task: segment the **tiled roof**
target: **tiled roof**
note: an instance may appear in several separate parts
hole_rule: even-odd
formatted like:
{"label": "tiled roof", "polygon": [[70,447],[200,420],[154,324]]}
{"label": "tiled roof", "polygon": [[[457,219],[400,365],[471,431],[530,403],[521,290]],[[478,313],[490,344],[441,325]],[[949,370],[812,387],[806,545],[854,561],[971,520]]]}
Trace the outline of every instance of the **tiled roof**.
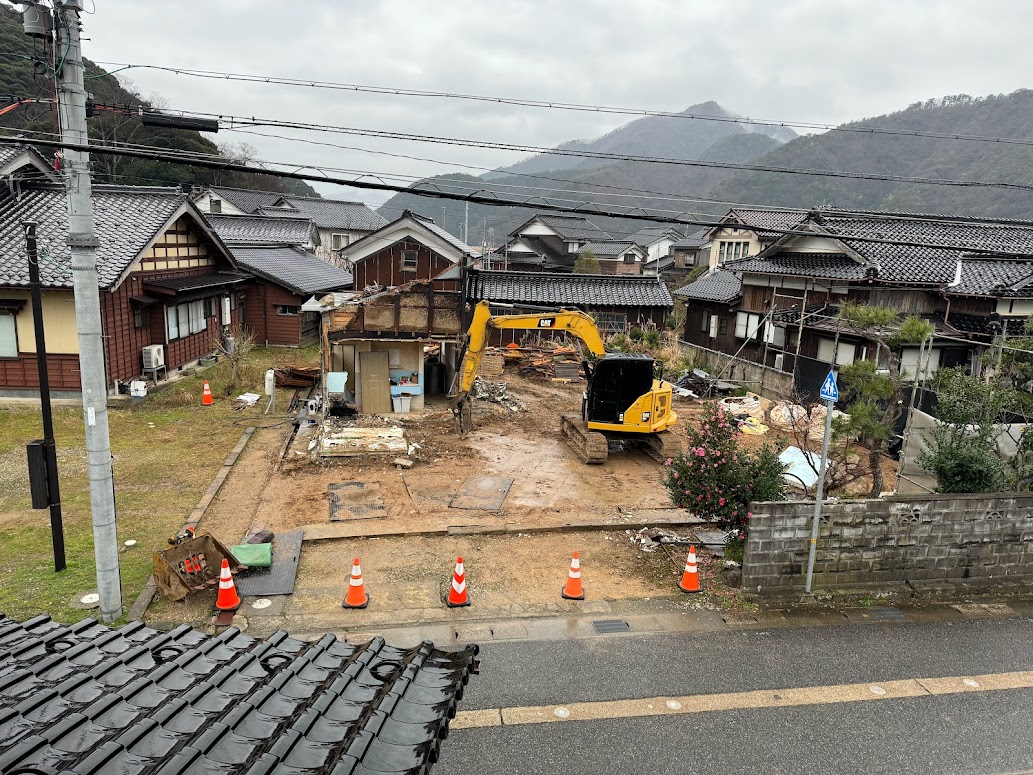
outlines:
{"label": "tiled roof", "polygon": [[255,213],[262,207],[273,205],[283,194],[281,193],[216,186],[211,186],[207,189],[214,195],[229,202],[236,207],[246,213]]}
{"label": "tiled roof", "polygon": [[213,272],[205,274],[175,275],[151,280],[145,279],[144,284],[148,286],[166,289],[180,293],[223,287],[244,282],[251,278],[247,275],[237,273],[219,272]]}
{"label": "tiled roof", "polygon": [[585,245],[582,250],[590,251],[596,256],[610,258],[621,256],[630,249],[639,247],[634,241],[617,241],[609,240],[605,241],[591,242]]}
{"label": "tiled roof", "polygon": [[631,235],[629,239],[641,247],[646,247],[666,237],[676,241],[683,236],[672,227],[666,226],[648,226]]}
{"label": "tiled roof", "polygon": [[479,251],[464,242],[434,222],[433,219],[413,213],[410,211],[405,211],[403,218],[407,215],[418,221],[426,228],[430,231],[459,249],[468,256],[479,256]]}
{"label": "tiled roof", "polygon": [[361,202],[284,195],[277,201],[286,204],[298,211],[322,229],[338,229],[346,231],[363,231],[372,232],[386,225],[387,221]]}
{"label": "tiled roof", "polygon": [[303,217],[280,217],[217,215],[206,214],[205,217],[222,240],[227,243],[306,245],[317,239],[312,221]]}
{"label": "tiled roof", "polygon": [[[1033,226],[1026,224],[992,224],[956,221],[945,216],[927,216],[900,218],[858,217],[854,215],[823,212],[817,218],[817,222],[851,249],[878,269],[878,279],[885,282],[947,284],[955,278],[958,258],[971,253],[992,254],[996,252],[1019,253],[1033,257]],[[856,241],[838,235],[870,237],[892,241],[934,243],[945,247],[921,247]]]}
{"label": "tiled roof", "polygon": [[731,209],[726,217],[731,223],[725,224],[718,224],[717,227],[739,224],[761,236],[776,238],[782,236],[780,231],[770,231],[771,229],[780,230],[791,230],[798,226],[808,215],[807,211],[797,210],[758,210],[742,208],[744,209]]}
{"label": "tiled roof", "polygon": [[594,306],[649,307],[654,306],[673,307],[673,300],[665,284],[656,275],[583,275],[525,272],[485,271],[470,271],[469,300],[476,301],[486,299],[490,301],[555,307]]}
{"label": "tiled roof", "polygon": [[709,301],[728,302],[733,301],[741,296],[741,278],[734,272],[719,269],[712,273],[707,272],[692,282],[675,290],[673,295],[678,298]]}
{"label": "tiled roof", "polygon": [[955,285],[950,285],[948,289],[952,294],[983,296],[1005,295],[1013,297],[1033,297],[1033,256],[1030,261],[975,259],[962,260],[961,281]]}
{"label": "tiled roof", "polygon": [[283,286],[301,295],[306,295],[349,288],[352,283],[352,274],[327,263],[310,253],[294,246],[232,246],[230,250],[240,267],[259,276]]}
{"label": "tiled roof", "polygon": [[0,166],[3,166],[16,158],[27,150],[27,146],[21,145],[0,145]]}
{"label": "tiled roof", "polygon": [[[804,323],[813,322],[827,318],[833,318],[839,316],[841,306],[824,303],[819,303],[806,306],[803,311]],[[801,311],[799,304],[775,311],[772,315],[772,319],[778,322],[790,324],[800,323]]]}
{"label": "tiled roof", "polygon": [[575,241],[610,240],[611,236],[598,226],[584,217],[580,216],[550,215],[536,215],[537,219],[552,229],[564,240]]}
{"label": "tiled roof", "polygon": [[676,241],[671,248],[692,249],[698,249],[707,243],[707,229],[702,229]]}
{"label": "tiled roof", "polygon": [[1023,334],[1026,323],[1030,318],[1023,316],[1006,318],[986,315],[979,315],[951,312],[945,324],[962,333],[986,335],[995,335],[1004,330],[1006,336],[1019,336]]}
{"label": "tiled roof", "polygon": [[0,615],[0,771],[77,773],[84,775],[116,773],[336,773],[425,773],[438,756],[440,744],[470,675],[477,672],[476,645],[454,652],[441,651],[428,642],[407,650],[387,646],[380,637],[354,646],[328,633],[316,641],[295,640],[281,630],[262,641],[231,627],[212,637],[183,625],[164,633],[134,621],[115,631],[89,620],[63,627],[44,615],[20,623]]}
{"label": "tiled roof", "polygon": [[[542,257],[547,261],[556,263],[569,261],[568,255],[555,249],[544,240],[539,237],[531,235],[522,235],[518,239],[528,247],[532,248],[536,254]],[[520,251],[510,251],[511,254],[528,255]],[[576,254],[572,254],[576,259]]]}
{"label": "tiled roof", "polygon": [[673,267],[675,262],[675,258],[672,254],[667,254],[654,259],[647,260],[643,265],[643,269],[647,271],[661,271]]}
{"label": "tiled roof", "polygon": [[[93,189],[95,231],[100,243],[96,253],[100,288],[111,288],[151,239],[155,237],[185,204],[192,209],[186,195],[173,188],[129,187],[96,185]],[[28,270],[21,221],[36,221],[40,247],[47,255],[41,255],[40,267],[41,283],[48,287],[71,287],[70,252],[66,244],[68,225],[64,187],[53,185],[24,187],[18,199],[0,192],[0,285],[24,286],[28,284]]]}
{"label": "tiled roof", "polygon": [[777,274],[804,276],[826,279],[843,280],[865,280],[868,276],[868,269],[845,254],[835,254],[811,252],[778,252],[767,256],[749,257],[726,262],[725,267],[738,273]]}

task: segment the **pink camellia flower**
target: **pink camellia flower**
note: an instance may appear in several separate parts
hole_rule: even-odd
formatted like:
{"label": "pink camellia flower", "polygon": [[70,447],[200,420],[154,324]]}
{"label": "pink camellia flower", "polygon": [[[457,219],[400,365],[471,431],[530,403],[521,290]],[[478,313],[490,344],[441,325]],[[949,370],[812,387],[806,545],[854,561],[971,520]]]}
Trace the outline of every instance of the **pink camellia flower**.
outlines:
{"label": "pink camellia flower", "polygon": [[725,497],[724,499],[723,497],[719,499],[719,504],[720,506],[724,506],[725,504]]}

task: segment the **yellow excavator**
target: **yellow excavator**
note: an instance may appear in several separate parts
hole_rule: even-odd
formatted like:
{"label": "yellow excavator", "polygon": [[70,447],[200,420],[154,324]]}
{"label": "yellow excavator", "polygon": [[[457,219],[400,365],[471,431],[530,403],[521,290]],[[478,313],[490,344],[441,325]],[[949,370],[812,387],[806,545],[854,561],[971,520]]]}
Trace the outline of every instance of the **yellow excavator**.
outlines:
{"label": "yellow excavator", "polygon": [[606,353],[602,338],[592,318],[581,311],[563,310],[552,313],[520,314],[492,316],[488,301],[481,301],[475,306],[460,367],[448,396],[459,433],[463,435],[473,427],[470,393],[479,368],[491,329],[561,331],[580,339],[597,359],[594,363],[583,362],[588,386],[583,396],[581,416],[563,415],[561,427],[567,442],[586,464],[600,464],[606,462],[611,441],[639,447],[661,463],[669,456],[665,450],[665,431],[676,423],[677,416],[672,407],[672,385],[654,377],[654,359],[643,354]]}

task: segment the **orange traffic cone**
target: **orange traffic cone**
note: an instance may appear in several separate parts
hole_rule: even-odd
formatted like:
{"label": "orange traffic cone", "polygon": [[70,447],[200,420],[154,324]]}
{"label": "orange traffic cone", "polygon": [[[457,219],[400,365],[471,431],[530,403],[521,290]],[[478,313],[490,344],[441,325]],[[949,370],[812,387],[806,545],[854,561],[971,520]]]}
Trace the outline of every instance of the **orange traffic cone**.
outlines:
{"label": "orange traffic cone", "polygon": [[236,590],[228,564],[228,560],[224,558],[222,561],[218,595],[216,603],[216,608],[223,611],[228,611],[235,610],[241,605],[241,600]]}
{"label": "orange traffic cone", "polygon": [[341,606],[345,608],[353,608],[362,609],[367,607],[369,602],[369,597],[364,588],[359,558],[355,557],[353,561],[353,566],[347,594]]}
{"label": "orange traffic cone", "polygon": [[203,406],[210,406],[214,404],[213,398],[209,384],[207,380],[204,380],[202,403]]}
{"label": "orange traffic cone", "polygon": [[453,578],[446,602],[448,607],[461,607],[470,605],[466,586],[464,566],[462,557],[459,557],[454,571]]}
{"label": "orange traffic cone", "polygon": [[686,566],[684,570],[682,578],[678,586],[683,592],[690,593],[701,592],[701,587],[697,567],[696,554],[696,550],[695,546],[691,546],[689,550]]}
{"label": "orange traffic cone", "polygon": [[579,552],[575,551],[573,554],[566,584],[561,593],[562,599],[581,600],[585,599],[585,594],[582,584],[580,566]]}

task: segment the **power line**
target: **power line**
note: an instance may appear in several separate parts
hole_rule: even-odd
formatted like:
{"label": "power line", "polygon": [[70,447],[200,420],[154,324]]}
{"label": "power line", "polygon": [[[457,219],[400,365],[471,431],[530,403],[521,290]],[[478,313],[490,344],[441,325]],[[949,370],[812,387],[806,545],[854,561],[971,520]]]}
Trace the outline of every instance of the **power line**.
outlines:
{"label": "power line", "polygon": [[[826,207],[806,208],[743,204],[742,209],[762,210],[766,208],[779,212],[796,212],[802,216],[812,211],[857,220],[892,220],[908,222],[927,222],[934,219],[939,224],[964,226],[979,225],[1010,227],[1022,227],[1033,226],[1033,221],[1014,219],[995,219],[941,214],[848,210]],[[430,189],[416,187],[426,178],[395,173],[283,162],[270,162],[258,159],[251,159],[255,164],[277,164],[298,169],[310,169],[369,177],[380,180],[415,181],[400,192],[417,195]],[[134,143],[118,142],[109,148],[121,148],[150,151],[190,158],[202,158],[225,164],[234,160],[223,155]],[[472,185],[470,181],[449,180],[428,184],[436,187],[440,185],[474,193],[491,191],[492,181],[481,181],[483,185]],[[683,211],[654,209],[657,218],[648,218],[662,223],[668,215],[688,216],[694,213]],[[536,202],[525,200],[512,200],[500,206],[530,208],[538,206]],[[255,174],[274,176],[280,175],[279,171],[258,167],[249,167],[248,171]],[[576,200],[552,197],[553,201],[567,202],[598,207],[600,203],[580,199]],[[700,225],[708,228],[717,225],[716,217],[704,214],[705,220]],[[21,130],[15,139],[31,144],[34,139],[25,137],[25,130]],[[55,133],[33,132],[44,137],[58,137]],[[298,142],[324,145],[318,142],[298,138]],[[633,234],[638,232],[611,231],[614,234]],[[776,233],[778,229],[763,227],[765,231]],[[627,214],[604,217],[628,218]],[[461,195],[455,198],[464,202],[467,196]],[[690,223],[683,218],[674,223]],[[635,207],[626,212],[634,212],[642,209]],[[326,182],[325,176],[313,180]],[[500,184],[514,189],[518,186]],[[574,191],[570,193],[594,193]]]}
{"label": "power line", "polygon": [[863,127],[797,120],[759,119],[744,117],[666,111],[638,108],[589,104],[415,89],[399,87],[372,85],[227,72],[138,63],[96,62],[119,67],[114,72],[131,69],[148,69],[197,78],[249,82],[396,96],[449,99],[547,109],[631,116],[647,116],[708,121],[741,125],[807,129],[820,132],[830,131],[870,135],[885,135],[1021,145],[1033,145],[1033,139],[897,129],[886,127]]}
{"label": "power line", "polygon": [[[502,199],[474,194],[460,194],[422,189],[415,191],[405,187],[362,180],[346,180],[296,171],[268,170],[224,160],[179,157],[168,153],[44,140],[34,141],[41,146],[108,155],[118,155],[204,168],[271,175],[283,178],[328,183],[362,189],[414,193],[424,197],[476,203],[490,206],[511,207],[528,207],[560,213],[620,218],[633,220],[705,227],[712,227],[714,223],[659,215],[652,215],[637,207],[638,212],[622,212],[604,209],[594,203],[588,203],[583,207],[571,207],[553,204],[547,201],[535,202]],[[865,243],[950,250],[966,249],[966,245],[910,240],[902,240],[838,233],[827,234],[811,231],[765,227],[764,231],[785,236],[829,236],[836,239]],[[994,249],[993,256],[1032,259],[1029,252]],[[20,144],[24,142],[0,138],[0,146]],[[295,165],[299,168],[320,169],[306,165]]]}
{"label": "power line", "polygon": [[[1033,191],[1033,185],[1000,181],[970,181],[873,174],[841,170],[797,169],[765,165],[694,160],[569,149],[556,149],[495,141],[479,141],[448,137],[382,130],[236,116],[209,112],[178,110],[167,110],[163,113],[188,117],[207,117],[229,122],[231,126],[266,126],[360,136],[378,137],[383,139],[457,146],[474,147],[523,153],[669,165],[822,177],[969,188],[1000,188],[1014,190]],[[118,108],[109,103],[97,107]]]}

